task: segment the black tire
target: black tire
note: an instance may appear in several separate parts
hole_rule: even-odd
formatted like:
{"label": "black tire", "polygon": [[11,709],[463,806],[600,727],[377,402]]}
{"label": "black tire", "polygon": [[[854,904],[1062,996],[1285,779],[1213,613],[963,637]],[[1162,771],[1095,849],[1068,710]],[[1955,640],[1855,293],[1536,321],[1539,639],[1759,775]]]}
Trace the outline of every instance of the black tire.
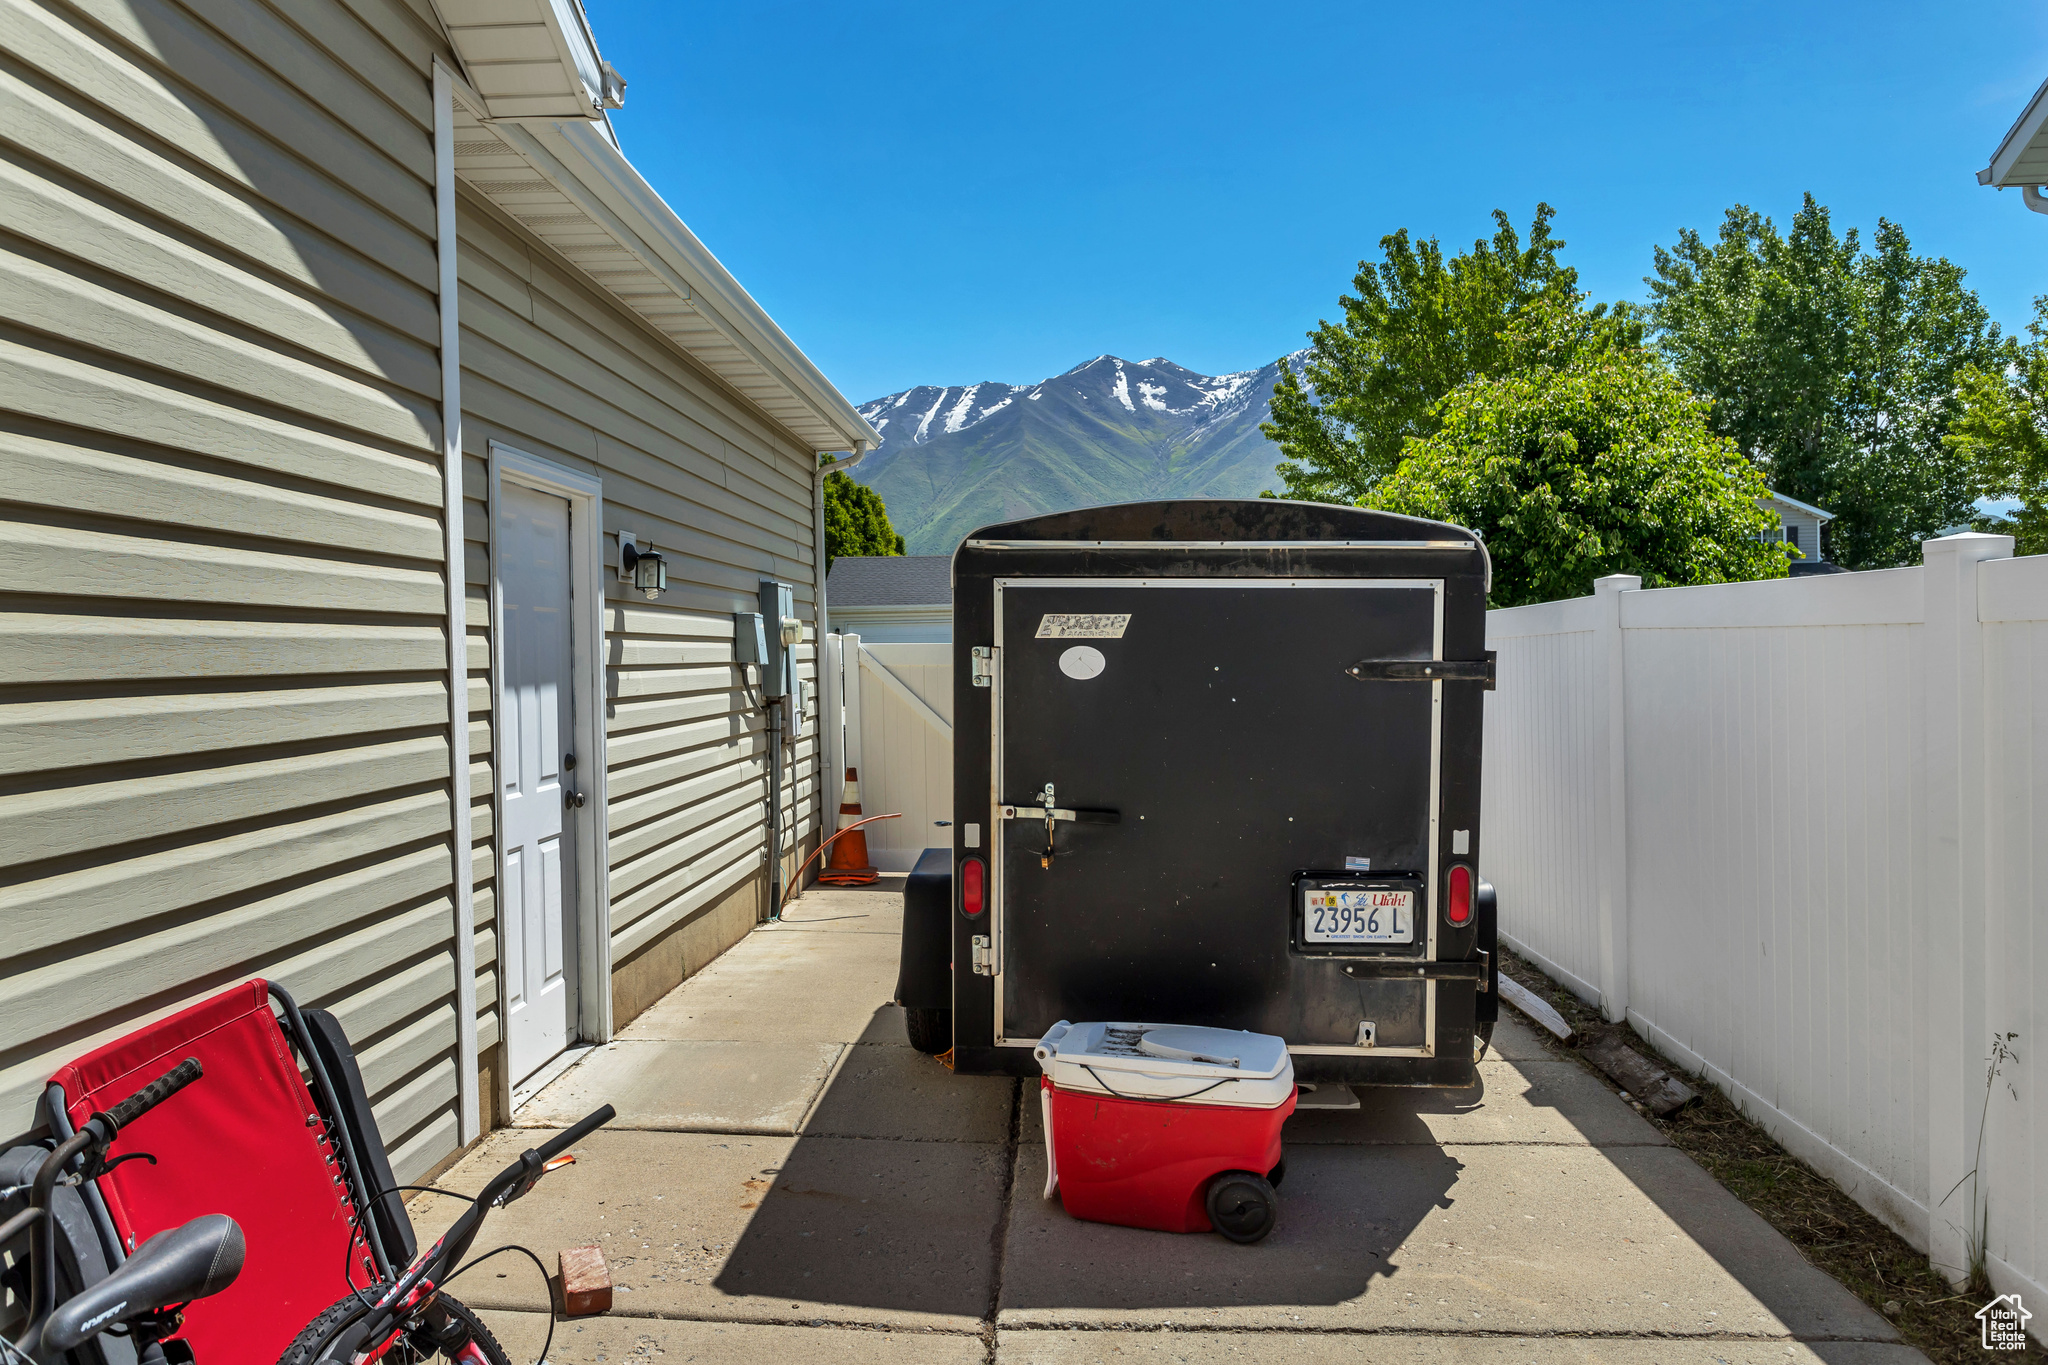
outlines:
{"label": "black tire", "polygon": [[1272,1185],[1262,1176],[1247,1171],[1229,1171],[1212,1178],[1206,1196],[1206,1209],[1213,1228],[1227,1239],[1242,1244],[1256,1243],[1269,1234],[1277,1222],[1277,1196]]}
{"label": "black tire", "polygon": [[910,1007],[905,1008],[906,1031],[910,1045],[916,1050],[929,1055],[937,1055],[953,1048],[953,1023],[951,1010]]}
{"label": "black tire", "polygon": [[[361,1298],[350,1294],[325,1310],[297,1337],[280,1358],[279,1365],[314,1365],[335,1336],[367,1312]],[[512,1365],[510,1358],[487,1327],[472,1311],[451,1296],[444,1293],[438,1297],[439,1304],[462,1326],[489,1365]],[[411,1365],[437,1358],[437,1353],[423,1354],[408,1340],[397,1343],[382,1359],[392,1365]],[[365,1289],[362,1298],[375,1298],[375,1291]]]}
{"label": "black tire", "polygon": [[1267,1182],[1276,1190],[1282,1185],[1286,1172],[1286,1162],[1284,1156],[1266,1175]]}

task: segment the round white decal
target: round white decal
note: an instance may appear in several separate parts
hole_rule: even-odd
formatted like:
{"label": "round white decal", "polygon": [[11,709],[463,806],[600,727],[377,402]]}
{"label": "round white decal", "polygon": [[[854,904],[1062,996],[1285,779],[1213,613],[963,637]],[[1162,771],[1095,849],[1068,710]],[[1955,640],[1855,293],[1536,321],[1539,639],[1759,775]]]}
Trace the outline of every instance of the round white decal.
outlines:
{"label": "round white decal", "polygon": [[1101,651],[1091,646],[1082,645],[1069,648],[1060,655],[1059,667],[1066,676],[1078,680],[1089,680],[1101,674],[1106,666],[1106,659]]}

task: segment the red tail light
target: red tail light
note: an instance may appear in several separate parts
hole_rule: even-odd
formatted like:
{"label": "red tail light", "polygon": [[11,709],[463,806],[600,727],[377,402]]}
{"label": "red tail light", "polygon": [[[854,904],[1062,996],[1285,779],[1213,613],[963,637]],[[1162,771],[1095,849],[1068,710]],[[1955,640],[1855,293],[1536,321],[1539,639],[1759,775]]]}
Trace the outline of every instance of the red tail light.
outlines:
{"label": "red tail light", "polygon": [[961,907],[964,914],[971,918],[977,917],[983,912],[985,903],[985,866],[982,860],[971,858],[963,862],[961,868]]}
{"label": "red tail light", "polygon": [[1463,926],[1470,921],[1472,913],[1472,890],[1470,869],[1462,865],[1456,865],[1451,868],[1449,876],[1449,887],[1446,914],[1449,923],[1455,926]]}

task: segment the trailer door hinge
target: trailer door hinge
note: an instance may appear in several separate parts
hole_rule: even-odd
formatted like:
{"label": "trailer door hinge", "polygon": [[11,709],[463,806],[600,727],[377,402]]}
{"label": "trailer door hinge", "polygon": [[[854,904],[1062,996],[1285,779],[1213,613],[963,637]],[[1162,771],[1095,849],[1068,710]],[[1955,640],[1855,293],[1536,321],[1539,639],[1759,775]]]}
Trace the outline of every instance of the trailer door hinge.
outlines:
{"label": "trailer door hinge", "polygon": [[972,971],[978,975],[993,975],[991,944],[990,936],[977,935],[972,938]]}
{"label": "trailer door hinge", "polygon": [[994,673],[994,647],[981,646],[971,649],[971,682],[974,687],[991,687]]}

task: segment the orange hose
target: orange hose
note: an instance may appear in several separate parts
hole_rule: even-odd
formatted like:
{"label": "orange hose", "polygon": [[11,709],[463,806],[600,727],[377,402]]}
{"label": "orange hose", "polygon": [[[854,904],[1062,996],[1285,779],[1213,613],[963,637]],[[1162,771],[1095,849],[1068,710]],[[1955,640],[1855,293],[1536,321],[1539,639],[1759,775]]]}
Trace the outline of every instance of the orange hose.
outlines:
{"label": "orange hose", "polygon": [[[869,823],[901,817],[901,812],[866,817],[837,831],[822,841],[817,849],[801,863],[789,883],[800,888],[803,871],[838,838]],[[775,909],[775,917],[779,918],[780,906]]]}

